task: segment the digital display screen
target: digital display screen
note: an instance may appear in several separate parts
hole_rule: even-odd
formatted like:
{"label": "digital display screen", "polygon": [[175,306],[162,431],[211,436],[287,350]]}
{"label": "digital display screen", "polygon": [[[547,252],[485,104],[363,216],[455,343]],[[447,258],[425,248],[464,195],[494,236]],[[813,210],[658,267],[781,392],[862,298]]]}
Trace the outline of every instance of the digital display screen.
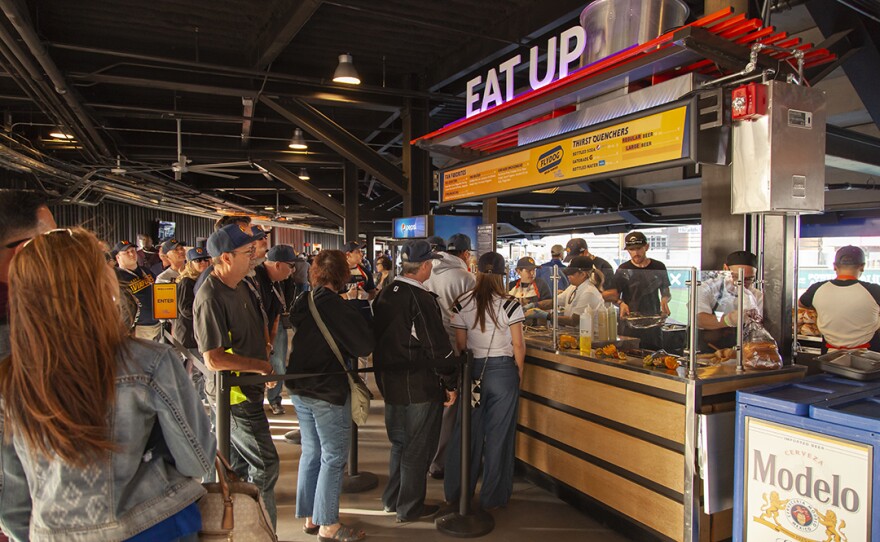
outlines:
{"label": "digital display screen", "polygon": [[393,219],[393,239],[419,239],[428,237],[428,219],[427,215],[421,215],[412,217],[398,218]]}
{"label": "digital display screen", "polygon": [[157,237],[160,242],[170,239],[175,237],[176,226],[176,222],[166,221],[158,221],[158,230]]}

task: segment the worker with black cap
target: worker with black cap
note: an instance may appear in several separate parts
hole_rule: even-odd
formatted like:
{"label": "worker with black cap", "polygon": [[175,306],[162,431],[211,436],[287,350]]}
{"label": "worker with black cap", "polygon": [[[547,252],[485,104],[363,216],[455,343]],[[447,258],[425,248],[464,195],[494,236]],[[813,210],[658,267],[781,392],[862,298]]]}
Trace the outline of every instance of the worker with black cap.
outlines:
{"label": "worker with black cap", "polygon": [[588,249],[587,242],[582,238],[573,238],[567,242],[565,250],[567,254],[564,260],[568,264],[574,257],[581,256],[588,258],[593,266],[602,272],[605,280],[601,286],[603,290],[608,289],[611,285],[610,281],[613,276],[614,271],[610,263],[602,258],[591,254]]}
{"label": "worker with black cap", "polygon": [[825,341],[824,349],[829,351],[840,350],[869,349],[880,352],[880,340],[877,335],[877,331],[880,326],[880,285],[870,283],[858,280],[864,271],[866,260],[864,252],[861,248],[850,245],[841,248],[837,251],[834,262],[836,278],[811,285],[799,300],[799,307],[814,309],[817,314],[817,326]]}
{"label": "worker with black cap", "polygon": [[704,351],[733,347],[736,343],[736,327],[738,319],[738,300],[736,283],[739,271],[743,271],[744,292],[743,305],[745,321],[761,321],[763,311],[763,293],[754,286],[757,267],[757,257],[749,251],[740,250],[730,253],[726,258],[723,267],[724,273],[701,281],[698,294],[697,325],[700,330],[699,337],[699,350]]}
{"label": "worker with black cap", "polygon": [[627,234],[624,239],[625,248],[631,259],[621,264],[614,276],[612,287],[603,292],[604,299],[620,306],[620,318],[625,322],[621,335],[637,337],[641,340],[641,347],[649,349],[659,349],[661,345],[660,326],[645,329],[635,328],[626,323],[626,317],[632,313],[644,316],[669,315],[670,283],[666,267],[662,262],[647,257],[646,253],[651,248],[643,232],[634,231]]}
{"label": "worker with black cap", "polygon": [[[558,321],[560,325],[578,326],[580,316],[586,308],[591,307],[596,308],[604,302],[599,288],[603,279],[600,271],[593,266],[593,261],[587,256],[578,256],[570,260],[569,266],[563,270],[570,283],[569,287],[559,295],[558,302],[561,312]],[[552,309],[553,299],[539,301],[538,306],[543,309]],[[527,317],[544,317],[528,310]]]}
{"label": "worker with black cap", "polygon": [[509,294],[521,302],[524,310],[534,308],[539,301],[553,298],[550,286],[542,279],[536,277],[536,271],[537,265],[533,258],[527,256],[519,259],[516,265],[516,273],[520,278],[512,284],[509,293]]}

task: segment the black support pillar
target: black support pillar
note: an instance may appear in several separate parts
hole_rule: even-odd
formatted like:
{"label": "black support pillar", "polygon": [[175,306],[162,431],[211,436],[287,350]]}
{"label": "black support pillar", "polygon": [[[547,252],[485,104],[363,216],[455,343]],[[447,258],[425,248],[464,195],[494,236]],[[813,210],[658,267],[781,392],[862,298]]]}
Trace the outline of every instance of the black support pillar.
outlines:
{"label": "black support pillar", "polygon": [[[403,216],[410,216],[428,214],[430,207],[430,199],[433,183],[430,158],[429,153],[409,143],[415,138],[428,133],[429,105],[428,101],[423,99],[407,98],[401,116],[403,127],[403,146],[402,153],[404,173],[408,179],[407,193],[404,197]],[[419,85],[417,77],[413,75],[408,79],[408,87],[413,90],[418,90]]]}
{"label": "black support pillar", "polygon": [[359,233],[359,213],[358,170],[356,165],[349,161],[344,162],[344,183],[343,188],[344,206],[344,238],[346,242],[351,241],[357,241]]}

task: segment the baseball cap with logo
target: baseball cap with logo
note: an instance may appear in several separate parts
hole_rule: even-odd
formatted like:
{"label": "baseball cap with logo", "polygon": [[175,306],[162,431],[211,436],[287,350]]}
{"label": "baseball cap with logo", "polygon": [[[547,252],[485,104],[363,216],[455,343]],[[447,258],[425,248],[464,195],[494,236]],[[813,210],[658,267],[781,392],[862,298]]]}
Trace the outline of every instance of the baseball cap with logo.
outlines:
{"label": "baseball cap with logo", "polygon": [[568,262],[574,258],[574,257],[578,256],[587,250],[588,246],[586,242],[583,238],[574,238],[569,240],[566,246],[565,250],[567,254],[563,261]]}
{"label": "baseball cap with logo", "polygon": [[505,260],[498,252],[488,252],[479,257],[477,268],[479,272],[484,273],[501,275],[505,275]]}
{"label": "baseball cap with logo", "polygon": [[131,248],[138,248],[128,240],[120,240],[113,248],[110,254],[114,256],[120,252],[127,250]]}
{"label": "baseball cap with logo", "polygon": [[250,225],[234,224],[229,224],[216,231],[207,239],[207,251],[213,257],[219,257],[221,254],[234,251],[239,248],[255,241]]}
{"label": "baseball cap with logo", "polygon": [[161,244],[161,248],[163,253],[167,253],[181,246],[185,246],[185,244],[177,240],[172,238],[172,239],[167,240]]}
{"label": "baseball cap with logo", "polygon": [[351,241],[342,246],[342,251],[347,253],[352,252],[356,250],[361,250],[366,246],[361,244],[356,241]]}
{"label": "baseball cap with logo", "polygon": [[625,237],[624,242],[626,248],[634,247],[643,245],[647,244],[647,238],[643,233],[638,231],[628,233]]}
{"label": "baseball cap with logo", "polygon": [[272,247],[267,254],[268,261],[275,262],[279,262],[292,263],[296,261],[297,257],[295,251],[292,246],[281,244]]}
{"label": "baseball cap with logo", "polygon": [[581,271],[588,271],[593,268],[594,262],[589,258],[585,256],[574,256],[568,266],[562,269],[563,274],[567,275],[571,275]]}
{"label": "baseball cap with logo", "polygon": [[835,256],[834,265],[843,266],[855,266],[864,265],[866,261],[864,252],[860,247],[849,245],[841,248],[837,251]]}
{"label": "baseball cap with logo", "polygon": [[442,237],[438,236],[430,236],[427,240],[430,245],[434,251],[442,251],[446,250],[446,241]]}
{"label": "baseball cap with logo", "polygon": [[426,240],[413,240],[405,243],[401,250],[401,260],[406,263],[419,263],[434,259],[440,259],[443,257],[432,251],[431,246]]}
{"label": "baseball cap with logo", "polygon": [[446,247],[447,252],[463,252],[472,250],[470,238],[466,235],[461,233],[452,234],[447,242]]}
{"label": "baseball cap with logo", "polygon": [[532,270],[537,267],[536,263],[534,259],[530,257],[524,257],[519,259],[516,265],[516,269],[525,269]]}
{"label": "baseball cap with logo", "polygon": [[196,247],[191,249],[187,251],[186,258],[187,262],[195,261],[204,259],[208,259],[211,257],[204,248],[200,247]]}
{"label": "baseball cap with logo", "polygon": [[253,236],[253,240],[260,240],[265,239],[269,234],[259,226],[251,226],[251,231]]}

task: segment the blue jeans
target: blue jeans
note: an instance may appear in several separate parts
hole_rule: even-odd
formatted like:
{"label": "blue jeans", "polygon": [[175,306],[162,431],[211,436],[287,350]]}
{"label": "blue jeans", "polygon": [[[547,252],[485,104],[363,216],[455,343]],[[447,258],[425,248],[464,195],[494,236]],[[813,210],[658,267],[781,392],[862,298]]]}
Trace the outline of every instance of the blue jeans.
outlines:
{"label": "blue jeans", "polygon": [[277,516],[274,489],[279,476],[280,462],[270,431],[270,426],[261,402],[245,402],[231,406],[231,431],[230,464],[241,479],[255,484],[259,489],[274,528],[277,522]]}
{"label": "blue jeans", "polygon": [[[276,375],[282,375],[286,374],[286,365],[288,354],[288,334],[289,330],[284,329],[279,322],[278,330],[273,347],[273,353],[270,357],[269,361]],[[278,382],[274,388],[267,389],[266,396],[269,404],[280,404],[282,400],[281,395],[283,386],[283,382]]]}
{"label": "blue jeans", "polygon": [[351,430],[351,413],[350,398],[342,405],[336,405],[322,400],[293,394],[291,398],[299,419],[302,451],[299,462],[296,501],[296,517],[311,517],[313,522],[318,525],[333,525],[339,521],[339,503],[343,479],[344,467],[348,458]]}
{"label": "blue jeans", "polygon": [[[507,356],[475,359],[471,369],[474,380],[482,374],[480,406],[472,410],[471,441],[471,460],[468,492],[471,496],[475,489],[482,461],[483,479],[480,496],[481,508],[488,509],[506,505],[512,493],[515,449],[515,430],[519,391],[519,374],[514,358]],[[459,417],[448,449],[444,482],[445,499],[449,502],[459,501],[461,490],[461,425]]]}
{"label": "blue jeans", "polygon": [[389,481],[381,497],[385,509],[395,510],[399,519],[408,520],[418,517],[421,512],[426,493],[427,472],[438,443],[443,408],[442,403],[427,402],[407,405],[396,405],[386,404],[385,415],[386,429],[391,445],[389,472]]}

